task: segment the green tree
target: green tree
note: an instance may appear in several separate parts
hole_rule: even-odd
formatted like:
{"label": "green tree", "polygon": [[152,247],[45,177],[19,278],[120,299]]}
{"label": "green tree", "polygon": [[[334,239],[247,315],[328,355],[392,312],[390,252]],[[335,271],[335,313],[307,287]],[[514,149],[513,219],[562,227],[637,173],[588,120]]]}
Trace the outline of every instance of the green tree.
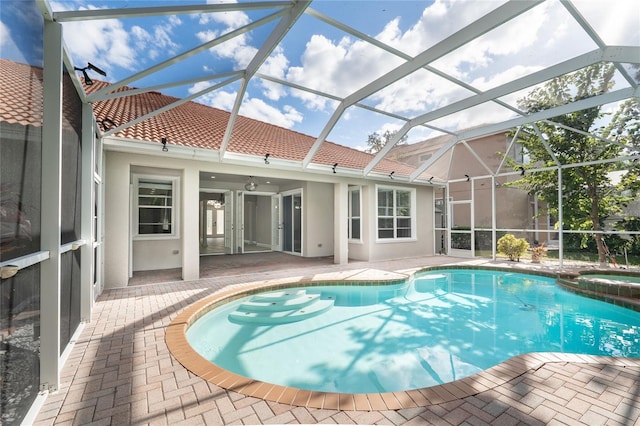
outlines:
{"label": "green tree", "polygon": [[[397,131],[392,131],[386,130],[382,135],[377,132],[372,133],[368,135],[368,139],[367,143],[368,147],[365,151],[369,153],[376,153],[380,151],[397,133]],[[407,139],[406,133],[399,141],[397,144],[398,145],[405,143]]]}
{"label": "green tree", "polygon": [[[549,121],[536,123],[546,141],[546,146],[535,131],[520,131],[519,141],[530,161],[522,169],[545,167],[553,169],[524,175],[513,184],[536,194],[548,204],[549,212],[558,215],[557,165],[551,153],[555,156],[561,165],[582,163],[582,166],[562,168],[563,202],[563,225],[565,229],[602,231],[605,219],[622,211],[637,190],[639,168],[636,162],[591,163],[598,160],[615,158],[631,153],[630,149],[639,147],[639,118],[637,99],[623,102],[606,127],[601,125],[606,114],[600,106],[556,117]],[[527,112],[532,113],[607,92],[613,87],[614,65],[601,63],[585,68],[574,73],[556,78],[537,88],[518,102],[519,107]],[[600,233],[593,233],[601,265],[606,264],[607,249]],[[626,172],[620,184],[615,188],[611,182],[609,173],[617,170]],[[586,244],[591,235],[583,233],[582,246]],[[518,169],[524,166],[512,163]]]}

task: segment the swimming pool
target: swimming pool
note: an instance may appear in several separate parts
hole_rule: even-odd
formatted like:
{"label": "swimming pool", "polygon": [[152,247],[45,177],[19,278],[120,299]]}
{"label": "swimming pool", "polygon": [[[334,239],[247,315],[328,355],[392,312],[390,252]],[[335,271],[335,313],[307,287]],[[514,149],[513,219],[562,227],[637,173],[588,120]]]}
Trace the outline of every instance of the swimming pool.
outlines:
{"label": "swimming pool", "polygon": [[390,392],[427,387],[463,378],[486,369],[519,354],[534,352],[560,352],[631,357],[640,357],[640,313],[576,295],[557,286],[553,278],[502,271],[443,269],[421,273],[406,283],[383,286],[318,286],[284,289],[248,296],[220,306],[203,315],[187,329],[187,338],[191,346],[207,360],[236,374],[269,383],[322,392],[357,393]]}

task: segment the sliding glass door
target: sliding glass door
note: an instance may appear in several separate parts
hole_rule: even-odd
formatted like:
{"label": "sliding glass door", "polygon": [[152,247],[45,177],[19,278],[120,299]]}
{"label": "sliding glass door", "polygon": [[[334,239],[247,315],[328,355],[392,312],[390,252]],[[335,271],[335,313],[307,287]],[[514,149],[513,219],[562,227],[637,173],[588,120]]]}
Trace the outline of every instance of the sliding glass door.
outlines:
{"label": "sliding glass door", "polygon": [[283,237],[282,244],[282,248],[284,252],[302,254],[302,195],[301,190],[293,193],[283,194],[282,201],[282,233]]}

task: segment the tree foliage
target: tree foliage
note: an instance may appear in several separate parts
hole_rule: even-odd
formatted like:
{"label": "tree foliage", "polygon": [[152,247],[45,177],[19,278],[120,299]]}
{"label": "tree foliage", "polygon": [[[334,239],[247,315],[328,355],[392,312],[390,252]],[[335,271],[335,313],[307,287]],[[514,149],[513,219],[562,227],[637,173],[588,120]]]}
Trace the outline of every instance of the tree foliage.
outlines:
{"label": "tree foliage", "polygon": [[[514,184],[537,195],[548,204],[549,212],[558,215],[558,164],[565,165],[582,163],[582,166],[562,168],[563,229],[603,231],[605,220],[619,214],[638,190],[640,186],[638,161],[597,163],[598,160],[616,158],[631,154],[633,149],[640,147],[640,112],[636,98],[621,104],[617,111],[613,113],[607,126],[602,125],[604,117],[609,114],[600,106],[556,117],[550,120],[536,123],[540,132],[529,129],[520,132],[518,140],[530,161],[525,165],[510,163],[515,168],[529,169],[550,167],[550,169],[524,175]],[[531,113],[608,92],[613,87],[615,71],[614,65],[600,63],[573,73],[556,78],[537,88],[518,101],[519,108]],[[607,250],[600,233],[593,233],[601,264],[606,263]],[[619,184],[614,187],[609,174],[615,171],[623,172],[623,176]],[[583,234],[582,245],[586,244],[589,234]]]}
{"label": "tree foliage", "polygon": [[[397,131],[392,131],[386,130],[382,135],[378,132],[374,132],[368,135],[367,145],[368,147],[365,151],[369,153],[376,153],[380,151],[397,133]],[[405,134],[398,142],[396,145],[405,144],[408,136]]]}

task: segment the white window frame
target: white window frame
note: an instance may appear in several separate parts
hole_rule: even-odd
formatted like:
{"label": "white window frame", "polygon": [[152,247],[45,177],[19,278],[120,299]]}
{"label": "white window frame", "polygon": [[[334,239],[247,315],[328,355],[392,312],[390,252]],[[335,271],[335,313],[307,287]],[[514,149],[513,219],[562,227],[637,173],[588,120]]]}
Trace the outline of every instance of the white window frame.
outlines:
{"label": "white window frame", "polygon": [[[417,233],[416,224],[416,192],[415,188],[399,187],[383,185],[376,185],[375,192],[375,222],[376,242],[400,242],[415,241]],[[396,216],[397,196],[397,191],[409,192],[410,196],[410,211],[411,235],[408,237],[397,237],[397,219],[405,216]],[[379,216],[379,190],[388,190],[393,191],[393,197],[392,216]],[[385,238],[381,238],[379,235],[379,218],[393,218],[393,237]]]}
{"label": "white window frame", "polygon": [[[179,215],[180,205],[180,197],[179,188],[180,178],[177,176],[151,175],[145,174],[133,174],[133,189],[134,193],[132,211],[132,228],[134,240],[149,240],[172,239],[176,239],[180,237],[179,229],[180,229]],[[172,187],[172,193],[171,214],[170,223],[172,232],[159,234],[139,234],[139,210],[141,207],[139,204],[139,189],[141,181],[149,181],[164,184],[170,184]]]}
{"label": "white window frame", "polygon": [[[348,239],[353,242],[362,242],[362,186],[349,186],[348,191]],[[355,216],[353,214],[353,200],[352,195],[354,192],[358,192],[358,207],[359,215]],[[358,238],[353,238],[353,219],[358,219],[359,221]]]}

